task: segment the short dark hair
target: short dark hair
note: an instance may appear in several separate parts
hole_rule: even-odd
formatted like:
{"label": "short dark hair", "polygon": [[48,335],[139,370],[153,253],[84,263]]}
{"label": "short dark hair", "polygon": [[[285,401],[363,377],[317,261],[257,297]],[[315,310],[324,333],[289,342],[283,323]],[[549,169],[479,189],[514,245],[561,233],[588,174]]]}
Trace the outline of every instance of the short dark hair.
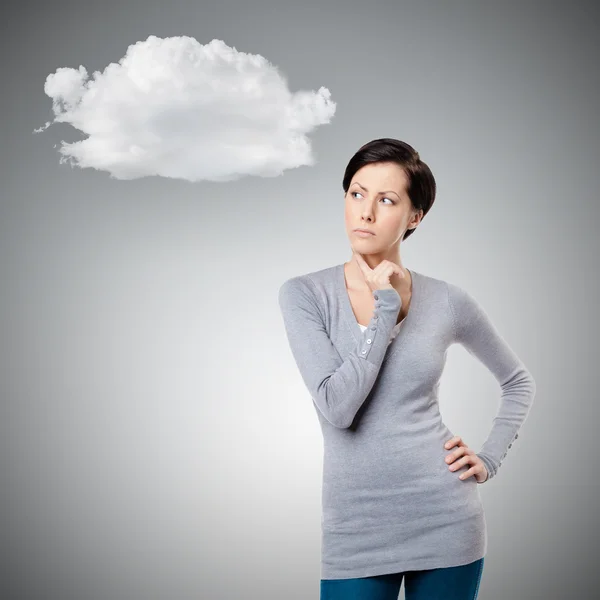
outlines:
{"label": "short dark hair", "polygon": [[[350,160],[346,168],[343,179],[343,189],[346,194],[351,181],[356,172],[365,165],[375,163],[393,162],[402,167],[407,176],[408,182],[407,193],[414,209],[418,211],[423,209],[423,218],[428,212],[435,201],[436,191],[436,183],[433,175],[428,165],[421,160],[418,152],[410,145],[402,141],[391,138],[379,138],[371,141],[361,147]],[[417,228],[406,230],[403,239],[407,239]]]}

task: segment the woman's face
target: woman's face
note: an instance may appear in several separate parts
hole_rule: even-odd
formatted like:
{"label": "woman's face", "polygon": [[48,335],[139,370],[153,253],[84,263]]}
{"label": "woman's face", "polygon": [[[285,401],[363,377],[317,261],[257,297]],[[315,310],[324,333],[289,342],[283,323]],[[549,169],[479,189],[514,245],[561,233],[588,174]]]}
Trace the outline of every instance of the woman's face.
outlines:
{"label": "woman's face", "polygon": [[[386,254],[395,244],[399,244],[409,225],[418,224],[421,212],[416,215],[406,191],[408,181],[404,170],[395,163],[372,163],[363,167],[356,172],[345,196],[345,217],[346,231],[352,247],[362,254]],[[363,228],[372,231],[372,235],[362,237],[355,232],[355,228]]]}

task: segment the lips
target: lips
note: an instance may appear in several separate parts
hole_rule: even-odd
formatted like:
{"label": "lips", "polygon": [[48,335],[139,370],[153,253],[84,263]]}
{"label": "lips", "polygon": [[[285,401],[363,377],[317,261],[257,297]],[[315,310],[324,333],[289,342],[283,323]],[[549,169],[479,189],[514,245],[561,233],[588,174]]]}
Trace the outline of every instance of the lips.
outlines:
{"label": "lips", "polygon": [[353,230],[356,232],[368,233],[372,235],[374,235],[374,233],[372,231],[360,228]]}

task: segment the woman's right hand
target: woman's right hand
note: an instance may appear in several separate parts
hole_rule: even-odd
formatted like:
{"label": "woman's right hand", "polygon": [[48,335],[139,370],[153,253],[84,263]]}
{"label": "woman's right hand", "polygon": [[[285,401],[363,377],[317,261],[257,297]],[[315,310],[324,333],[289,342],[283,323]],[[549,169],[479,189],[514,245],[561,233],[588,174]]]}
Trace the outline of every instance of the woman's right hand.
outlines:
{"label": "woman's right hand", "polygon": [[355,258],[363,274],[367,284],[372,291],[383,289],[396,289],[390,282],[390,278],[395,274],[404,279],[406,276],[402,268],[394,262],[387,260],[382,260],[373,270],[364,259],[361,254],[353,250]]}

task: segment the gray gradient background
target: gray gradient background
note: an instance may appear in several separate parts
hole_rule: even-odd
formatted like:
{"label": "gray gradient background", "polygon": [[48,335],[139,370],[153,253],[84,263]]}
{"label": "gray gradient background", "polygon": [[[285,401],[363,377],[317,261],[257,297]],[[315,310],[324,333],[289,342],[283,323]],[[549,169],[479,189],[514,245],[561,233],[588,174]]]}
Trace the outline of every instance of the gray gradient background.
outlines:
{"label": "gray gradient background", "polygon": [[[404,266],[462,285],[478,299],[536,379],[537,395],[531,412],[497,477],[481,488],[490,540],[479,596],[482,600],[586,598],[598,587],[598,414],[598,151],[599,133],[598,8],[591,3],[393,2],[227,2],[212,3],[26,3],[2,8],[2,124],[1,169],[2,387],[0,453],[1,598],[8,600],[167,600],[251,598],[319,598],[321,435],[313,406],[289,351],[277,303],[277,288],[286,278],[347,261],[351,253],[344,227],[341,179],[347,162],[360,145],[376,137],[396,137],[413,144],[433,171],[439,186],[436,204],[401,251]],[[55,143],[80,137],[71,126],[58,124],[39,136],[30,132],[48,118],[51,102],[43,92],[44,78],[58,67],[85,65],[90,73],[122,57],[128,45],[150,36],[191,35],[204,44],[217,37],[243,51],[262,54],[284,71],[292,90],[328,87],[338,108],[332,121],[311,135],[316,163],[273,178],[247,177],[231,183],[195,183],[157,177],[120,182],[99,171],[60,165]],[[440,397],[443,418],[475,449],[482,444],[497,408],[499,388],[490,373],[459,345],[450,349]]]}

